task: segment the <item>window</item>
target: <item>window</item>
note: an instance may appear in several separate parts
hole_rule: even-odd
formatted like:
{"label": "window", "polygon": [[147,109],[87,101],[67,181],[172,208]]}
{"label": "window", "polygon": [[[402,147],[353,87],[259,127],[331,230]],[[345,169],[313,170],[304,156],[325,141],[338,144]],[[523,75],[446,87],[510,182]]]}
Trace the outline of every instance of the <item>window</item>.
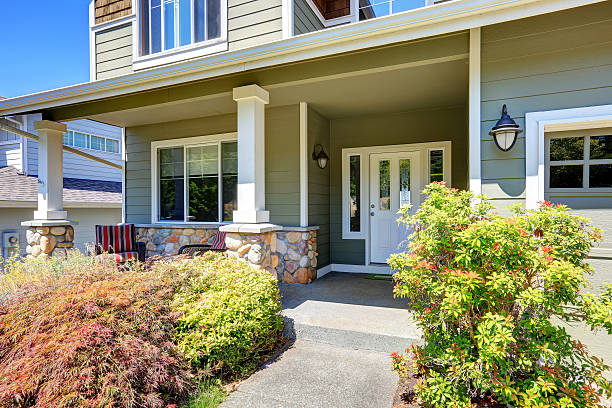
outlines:
{"label": "window", "polygon": [[349,159],[350,172],[349,177],[349,187],[350,189],[349,196],[350,232],[360,232],[361,228],[361,216],[360,212],[361,202],[360,204],[361,196],[361,172],[360,155],[351,155]]}
{"label": "window", "polygon": [[157,210],[156,221],[193,222],[199,223],[232,221],[233,212],[237,209],[237,169],[238,165],[237,144],[233,139],[197,144],[173,145],[158,147],[155,152],[157,165],[156,171],[157,195],[154,199]]}
{"label": "window", "polygon": [[63,134],[63,143],[64,145],[112,153],[119,153],[119,140],[92,135],[74,131],[68,131]]}
{"label": "window", "polygon": [[409,10],[425,7],[428,3],[424,0],[358,0],[359,4],[359,20],[361,21],[397,13]]}
{"label": "window", "polygon": [[429,182],[440,182],[444,180],[443,162],[443,155],[444,151],[440,149],[441,150],[429,150]]}
{"label": "window", "polygon": [[220,38],[222,30],[222,11],[221,0],[142,0],[142,16],[141,20],[142,30],[142,54],[147,55]]}
{"label": "window", "polygon": [[562,189],[585,190],[607,188],[612,188],[612,128],[609,132],[591,132],[593,134],[573,132],[551,136],[547,141],[547,185],[549,189]]}

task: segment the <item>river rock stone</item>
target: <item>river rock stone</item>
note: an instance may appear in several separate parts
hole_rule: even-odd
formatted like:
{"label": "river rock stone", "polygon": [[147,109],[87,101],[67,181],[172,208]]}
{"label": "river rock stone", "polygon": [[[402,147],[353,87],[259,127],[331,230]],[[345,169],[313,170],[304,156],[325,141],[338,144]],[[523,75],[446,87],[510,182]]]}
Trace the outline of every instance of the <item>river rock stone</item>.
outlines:
{"label": "river rock stone", "polygon": [[285,263],[285,270],[292,274],[294,272],[298,269],[299,265],[299,264],[293,261],[288,261],[286,262]]}
{"label": "river rock stone", "polygon": [[226,236],[225,241],[226,247],[231,250],[235,250],[239,249],[242,245],[242,241],[240,235],[241,234],[233,233],[228,233]]}
{"label": "river rock stone", "polygon": [[75,243],[69,242],[61,242],[56,244],[56,248],[73,248],[74,244]]}
{"label": "river rock stone", "polygon": [[287,234],[287,241],[291,243],[297,243],[301,238],[301,233],[297,231],[289,231]]}
{"label": "river rock stone", "polygon": [[310,283],[310,279],[308,271],[306,268],[300,268],[295,272],[294,276],[297,281],[298,282],[302,284],[306,284]]}
{"label": "river rock stone", "polygon": [[66,231],[66,227],[62,226],[55,226],[50,228],[50,232],[51,234],[56,236],[60,235],[64,235]]}
{"label": "river rock stone", "polygon": [[273,232],[269,234],[270,236],[270,246],[271,252],[277,252],[277,234]]}
{"label": "river rock stone", "polygon": [[239,248],[237,252],[238,252],[238,256],[241,257],[250,250],[251,246],[250,244],[246,244]]}
{"label": "river rock stone", "polygon": [[299,263],[300,267],[304,268],[310,265],[310,258],[309,260],[308,256],[302,256],[304,257],[300,258]]}
{"label": "river rock stone", "polygon": [[72,242],[74,239],[74,230],[72,226],[66,226],[65,239],[67,241]]}
{"label": "river rock stone", "polygon": [[289,283],[295,283],[296,281],[292,275],[289,272],[285,271],[284,274],[283,279],[284,277],[284,282]]}
{"label": "river rock stone", "polygon": [[285,242],[285,241],[279,239],[278,238],[276,247],[277,245],[276,251],[272,251],[274,252],[278,252],[280,254],[286,254],[288,249],[287,245]]}
{"label": "river rock stone", "polygon": [[187,229],[183,229],[182,234],[183,235],[189,237],[195,234],[195,230],[190,228],[185,228]]}
{"label": "river rock stone", "polygon": [[300,254],[294,249],[293,248],[289,248],[287,254],[289,259],[293,261],[299,261],[300,259]]}
{"label": "river rock stone", "polygon": [[55,247],[57,242],[55,237],[51,235],[45,235],[40,238],[40,247],[43,253],[48,254],[52,252]]}
{"label": "river rock stone", "polygon": [[36,232],[42,235],[48,235],[49,233],[49,227],[42,226],[40,227],[36,227]]}
{"label": "river rock stone", "polygon": [[262,246],[258,244],[253,244],[250,249],[248,255],[248,261],[253,264],[260,264],[263,260],[264,256],[264,252]]}

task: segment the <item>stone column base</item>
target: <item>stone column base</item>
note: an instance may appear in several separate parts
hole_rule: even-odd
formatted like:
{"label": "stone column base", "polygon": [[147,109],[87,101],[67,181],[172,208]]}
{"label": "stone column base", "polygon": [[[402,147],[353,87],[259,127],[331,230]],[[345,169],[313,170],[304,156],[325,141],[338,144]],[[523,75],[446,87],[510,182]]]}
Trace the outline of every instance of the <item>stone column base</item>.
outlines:
{"label": "stone column base", "polygon": [[279,282],[308,284],[316,279],[317,254],[316,227],[294,228],[289,228],[268,224],[231,224],[220,228],[227,233],[226,237],[227,255],[248,263],[253,267],[268,270]]}
{"label": "stone column base", "polygon": [[26,233],[26,237],[28,245],[26,248],[26,254],[30,257],[58,256],[63,257],[67,257],[67,251],[73,248],[74,232],[73,226],[77,222],[65,220],[55,220],[51,221],[39,220],[25,221],[21,224],[29,227]]}

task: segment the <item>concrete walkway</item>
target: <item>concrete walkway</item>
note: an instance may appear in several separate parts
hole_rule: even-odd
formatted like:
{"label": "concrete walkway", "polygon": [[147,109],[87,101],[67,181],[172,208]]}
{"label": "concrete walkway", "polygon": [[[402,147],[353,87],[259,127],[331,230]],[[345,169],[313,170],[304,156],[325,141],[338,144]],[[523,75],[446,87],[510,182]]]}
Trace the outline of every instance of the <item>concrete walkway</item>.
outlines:
{"label": "concrete walkway", "polygon": [[405,307],[405,302],[393,299],[392,292],[393,282],[367,279],[361,274],[331,273],[309,285],[280,285],[283,298],[283,312],[289,332],[295,339],[292,345],[274,361],[268,364],[242,383],[221,406],[225,408],[243,407],[302,408],[338,407],[363,408],[391,407],[393,394],[397,384],[397,376],[392,370],[388,353],[394,351],[402,351],[413,342],[418,342],[419,334]]}

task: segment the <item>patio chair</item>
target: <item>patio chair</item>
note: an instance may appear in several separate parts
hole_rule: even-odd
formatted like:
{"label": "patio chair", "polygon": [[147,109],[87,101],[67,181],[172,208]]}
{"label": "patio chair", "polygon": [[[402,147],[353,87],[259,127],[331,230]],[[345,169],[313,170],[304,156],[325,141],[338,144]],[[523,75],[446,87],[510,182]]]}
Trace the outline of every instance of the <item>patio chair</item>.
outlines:
{"label": "patio chair", "polygon": [[122,263],[133,260],[145,261],[146,253],[146,244],[142,242],[137,242],[135,238],[135,228],[133,224],[122,224],[118,225],[96,225],[96,240],[95,253],[97,259],[108,261],[114,261],[118,263]]}
{"label": "patio chair", "polygon": [[226,232],[217,231],[216,233],[208,243],[204,244],[192,244],[186,245],[179,247],[178,255],[185,254],[193,256],[197,256],[201,255],[206,252],[210,251],[223,252],[227,250],[225,243]]}

